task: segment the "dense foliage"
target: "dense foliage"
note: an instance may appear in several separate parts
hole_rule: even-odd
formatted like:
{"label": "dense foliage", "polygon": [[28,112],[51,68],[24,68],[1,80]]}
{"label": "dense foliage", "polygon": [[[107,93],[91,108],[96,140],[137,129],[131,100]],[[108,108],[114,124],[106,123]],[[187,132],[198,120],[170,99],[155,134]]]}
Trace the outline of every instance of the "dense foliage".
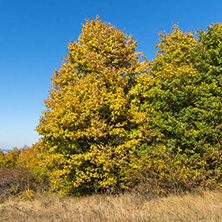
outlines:
{"label": "dense foliage", "polygon": [[162,32],[157,45],[156,57],[152,61],[148,61],[142,53],[136,52],[137,44],[132,35],[128,36],[109,23],[104,23],[98,18],[86,20],[86,24],[82,26],[82,33],[77,41],[68,43],[69,54],[64,60],[60,69],[55,71],[49,96],[45,102],[46,107],[37,130],[41,137],[40,141],[30,149],[25,149],[20,153],[16,150],[6,155],[0,152],[0,167],[14,167],[16,164],[28,168],[39,181],[49,185],[51,190],[69,194],[73,194],[107,190],[114,191],[142,186],[149,192],[162,192],[184,190],[190,190],[197,187],[206,188],[214,188],[222,184],[221,170],[222,118],[222,25],[218,23],[207,27],[207,31],[199,30],[197,39],[191,32],[183,32],[175,24],[170,33]]}
{"label": "dense foliage", "polygon": [[78,191],[94,190],[113,187],[124,188],[125,170],[128,167],[133,150],[135,141],[130,136],[135,126],[133,113],[130,106],[129,92],[135,85],[135,75],[139,75],[147,70],[147,64],[144,62],[140,62],[140,53],[135,53],[136,43],[131,36],[128,36],[110,24],[101,22],[97,16],[96,20],[88,20],[83,26],[79,41],[68,43],[69,53],[63,64],[61,69],[55,72],[52,82],[53,86],[50,92],[50,96],[46,101],[47,110],[44,113],[37,130],[42,136],[42,150],[44,157],[44,163],[49,170],[53,190],[62,190],[62,192],[72,193]]}
{"label": "dense foliage", "polygon": [[[160,43],[156,45],[158,46],[157,55],[152,64],[148,75],[139,76],[132,95],[136,98],[139,109],[146,114],[146,117],[152,130],[163,135],[161,142],[166,147],[159,149],[157,145],[153,145],[146,141],[140,149],[150,157],[152,157],[151,164],[151,168],[162,185],[188,189],[198,186],[216,186],[217,182],[221,180],[221,140],[222,136],[221,125],[222,121],[221,98],[221,78],[220,65],[212,59],[218,59],[222,52],[221,47],[221,40],[220,33],[222,29],[221,24],[217,24],[213,27],[209,27],[207,32],[200,31],[200,38],[198,42],[193,34],[181,32],[178,26],[174,26],[171,33],[167,34],[163,33],[160,34]],[[148,178],[151,178],[150,169],[145,165],[142,171],[148,171]]]}

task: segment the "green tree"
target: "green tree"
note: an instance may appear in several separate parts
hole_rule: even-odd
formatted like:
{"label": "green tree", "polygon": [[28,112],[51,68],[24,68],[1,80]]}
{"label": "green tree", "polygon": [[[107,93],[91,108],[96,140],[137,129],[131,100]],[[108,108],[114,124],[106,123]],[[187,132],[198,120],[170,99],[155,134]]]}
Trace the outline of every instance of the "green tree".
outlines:
{"label": "green tree", "polygon": [[[148,127],[154,132],[161,135],[160,140],[156,141],[148,141],[144,140],[141,150],[153,157],[153,169],[160,180],[164,183],[174,181],[174,185],[188,188],[209,182],[209,186],[213,185],[220,174],[219,168],[221,148],[220,141],[222,137],[221,132],[222,115],[221,114],[221,58],[221,25],[217,24],[215,27],[208,28],[208,32],[199,31],[200,39],[198,42],[192,33],[186,33],[181,31],[177,25],[174,26],[171,33],[167,34],[164,32],[160,34],[160,43],[156,45],[158,46],[157,55],[150,67],[149,75],[144,74],[137,77],[137,84],[131,92],[136,101],[141,112],[145,114],[148,121]],[[161,167],[165,162],[165,168]]]}
{"label": "green tree", "polygon": [[[186,110],[190,106],[189,104],[192,97],[193,83],[193,78],[197,75],[197,71],[192,62],[192,58],[190,54],[196,45],[197,41],[192,33],[186,33],[181,31],[176,24],[170,33],[160,33],[160,41],[157,45],[156,57],[152,63],[148,74],[140,75],[136,77],[137,83],[130,93],[133,97],[139,111],[145,115],[148,122],[145,127],[152,131],[157,136],[150,140],[145,137],[141,144],[140,148],[142,162],[141,168],[141,172],[148,171],[147,176],[149,180],[155,175],[155,180],[158,181],[160,186],[170,186],[175,187],[178,183],[188,184],[188,180],[184,180],[184,171],[183,166],[191,159],[186,156],[193,152],[194,146],[183,143],[189,130],[190,124],[185,118],[187,117]],[[145,156],[146,160],[142,160]]]}
{"label": "green tree", "polygon": [[69,52],[60,69],[56,71],[52,79],[52,88],[49,96],[45,103],[47,108],[44,112],[37,130],[42,137],[41,142],[42,162],[48,169],[51,181],[51,186],[52,190],[58,190],[63,193],[83,192],[88,191],[90,192],[98,189],[119,188],[124,188],[126,178],[124,170],[130,166],[131,156],[134,152],[135,146],[139,136],[132,136],[137,123],[134,120],[133,111],[130,107],[130,101],[129,92],[135,84],[135,76],[147,71],[147,63],[140,61],[141,53],[135,52],[137,44],[133,39],[132,35],[128,36],[114,26],[108,23],[103,23],[98,17],[95,19],[87,20],[85,25],[82,25],[82,33],[77,41],[68,44]]}
{"label": "green tree", "polygon": [[202,150],[205,150],[204,154],[207,164],[209,170],[210,178],[213,178],[213,182],[215,185],[219,182],[221,182],[222,176],[221,178],[222,169],[221,171],[222,155],[222,25],[219,23],[217,23],[207,27],[207,31],[200,30],[198,31],[199,37],[199,43],[192,52],[193,60],[198,71],[198,76],[195,80],[196,89],[195,98],[196,96],[195,106],[199,113],[198,138],[201,138],[202,144],[197,144],[202,146]]}

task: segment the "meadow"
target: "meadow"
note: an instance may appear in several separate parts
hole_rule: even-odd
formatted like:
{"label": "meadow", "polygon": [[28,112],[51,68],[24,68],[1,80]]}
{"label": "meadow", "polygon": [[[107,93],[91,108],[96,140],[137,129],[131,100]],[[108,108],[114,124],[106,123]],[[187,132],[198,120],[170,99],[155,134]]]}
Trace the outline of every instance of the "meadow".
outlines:
{"label": "meadow", "polygon": [[197,221],[216,222],[222,221],[222,192],[208,192],[200,194],[172,195],[165,197],[152,197],[133,192],[115,195],[102,194],[80,197],[73,197],[63,196],[56,194],[39,194],[32,200],[23,201],[14,199],[12,199],[0,204],[0,222],[16,222],[36,221],[69,222],[73,221],[80,222],[96,222],[100,221],[109,222],[125,221],[130,222],[144,221],[145,222],[157,222],[188,221],[193,222]]}

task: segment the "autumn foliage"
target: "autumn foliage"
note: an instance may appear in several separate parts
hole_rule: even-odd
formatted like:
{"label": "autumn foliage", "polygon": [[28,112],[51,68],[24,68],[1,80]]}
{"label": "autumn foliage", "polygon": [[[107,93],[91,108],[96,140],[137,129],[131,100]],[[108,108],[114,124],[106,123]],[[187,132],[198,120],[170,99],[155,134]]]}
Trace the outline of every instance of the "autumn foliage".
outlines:
{"label": "autumn foliage", "polygon": [[40,172],[42,171],[39,167],[39,162],[35,146],[29,147],[25,145],[22,149],[14,148],[10,151],[6,153],[0,152],[0,203],[5,200],[11,198],[17,197],[23,200],[28,199],[32,199],[34,196],[34,192],[38,191],[43,190],[39,176],[41,175]]}
{"label": "autumn foliage", "polygon": [[146,192],[165,193],[172,191],[190,190],[198,188],[216,188],[222,184],[221,170],[222,118],[222,25],[218,23],[208,26],[206,31],[199,30],[197,39],[192,32],[184,32],[179,29],[178,25],[174,25],[170,33],[162,32],[157,45],[156,57],[152,61],[148,61],[142,53],[136,51],[137,42],[133,39],[132,35],[127,35],[109,23],[104,23],[98,18],[88,20],[82,27],[82,33],[77,41],[71,41],[68,45],[68,55],[64,60],[60,69],[55,71],[49,96],[45,101],[46,108],[36,129],[41,136],[40,141],[31,148],[23,152],[17,157],[16,150],[0,161],[1,166],[13,167],[13,157],[22,166],[28,168],[43,183],[48,183],[50,190],[66,194],[76,194],[109,191],[113,192],[140,187]]}
{"label": "autumn foliage", "polygon": [[53,85],[49,97],[46,101],[46,107],[48,108],[44,113],[37,130],[42,136],[42,151],[45,156],[44,162],[50,171],[51,185],[53,190],[62,190],[65,192],[74,192],[78,190],[93,190],[114,187],[123,188],[125,179],[125,169],[129,166],[136,142],[131,134],[136,125],[133,110],[131,110],[129,92],[135,85],[135,76],[147,71],[147,63],[140,61],[140,53],[135,52],[136,43],[131,36],[128,36],[110,24],[104,23],[97,18],[96,20],[88,20],[83,26],[79,41],[68,43],[69,52],[68,57],[64,61],[60,70],[56,71],[52,80]]}

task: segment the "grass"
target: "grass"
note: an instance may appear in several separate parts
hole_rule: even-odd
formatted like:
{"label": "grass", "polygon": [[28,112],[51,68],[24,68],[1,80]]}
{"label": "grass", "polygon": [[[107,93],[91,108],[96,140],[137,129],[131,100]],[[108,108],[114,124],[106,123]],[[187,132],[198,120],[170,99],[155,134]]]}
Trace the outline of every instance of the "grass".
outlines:
{"label": "grass", "polygon": [[47,222],[51,221],[59,222],[57,221],[66,222],[72,221],[83,222],[100,222],[98,221],[111,222],[117,221],[138,222],[179,221],[188,221],[193,222],[197,221],[218,222],[222,222],[222,193],[218,192],[209,192],[202,195],[191,195],[177,196],[173,195],[168,197],[162,198],[150,199],[146,196],[134,193],[130,193],[119,195],[94,195],[86,197],[68,197],[51,194],[47,194],[36,196],[34,200],[25,201],[11,200],[0,204],[0,222],[13,221],[19,222],[34,221],[43,221]]}

